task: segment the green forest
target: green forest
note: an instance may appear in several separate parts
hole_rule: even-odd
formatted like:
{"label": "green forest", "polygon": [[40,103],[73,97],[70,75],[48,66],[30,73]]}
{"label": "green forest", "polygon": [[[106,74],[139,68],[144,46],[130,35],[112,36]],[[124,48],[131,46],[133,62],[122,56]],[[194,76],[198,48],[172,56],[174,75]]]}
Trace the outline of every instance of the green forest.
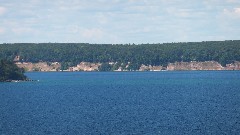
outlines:
{"label": "green forest", "polygon": [[24,74],[24,69],[19,68],[11,61],[4,60],[0,60],[0,82],[6,81],[17,80],[26,80],[27,78]]}
{"label": "green forest", "polygon": [[235,61],[240,61],[240,40],[230,40],[228,41],[214,41],[192,42],[167,43],[151,44],[99,44],[77,43],[18,43],[10,44],[8,43],[0,44],[0,59],[6,59],[13,60],[16,55],[19,55],[21,59],[20,61],[29,62],[37,62],[41,61],[50,62],[60,62],[62,65],[62,69],[66,69],[67,67],[75,65],[82,61],[91,62],[98,62],[103,63],[110,62],[131,63],[129,68],[134,69],[138,69],[141,64],[150,65],[160,65],[165,66],[169,63],[178,62],[201,61],[199,62],[208,61],[215,61],[219,62],[223,66],[224,66]]}

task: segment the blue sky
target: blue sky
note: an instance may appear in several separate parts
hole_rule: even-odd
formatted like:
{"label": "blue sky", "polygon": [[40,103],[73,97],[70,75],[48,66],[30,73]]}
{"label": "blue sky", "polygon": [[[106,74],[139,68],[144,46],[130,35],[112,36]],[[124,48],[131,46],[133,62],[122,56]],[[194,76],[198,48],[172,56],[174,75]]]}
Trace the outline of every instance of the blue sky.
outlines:
{"label": "blue sky", "polygon": [[240,39],[240,0],[0,0],[0,43],[31,42],[37,43],[42,42],[62,42],[66,43],[70,42],[91,43],[151,43],[176,42],[201,41],[218,40],[233,40]]}

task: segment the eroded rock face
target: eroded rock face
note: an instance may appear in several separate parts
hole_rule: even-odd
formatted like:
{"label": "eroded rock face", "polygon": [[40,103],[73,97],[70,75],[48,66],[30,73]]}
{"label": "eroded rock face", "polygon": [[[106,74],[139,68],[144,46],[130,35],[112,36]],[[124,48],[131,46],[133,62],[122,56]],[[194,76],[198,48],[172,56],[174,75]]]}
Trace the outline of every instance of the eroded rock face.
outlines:
{"label": "eroded rock face", "polygon": [[15,56],[14,60],[12,61],[17,62],[20,60],[20,56],[16,55],[18,56]]}
{"label": "eroded rock face", "polygon": [[240,70],[240,62],[236,61],[234,63],[228,64],[226,65],[225,70]]}
{"label": "eroded rock face", "polygon": [[61,64],[57,62],[50,63],[44,62],[33,63],[29,62],[19,62],[15,63],[18,67],[23,68],[27,71],[46,71],[44,72],[53,71],[59,71],[61,67]]}
{"label": "eroded rock face", "polygon": [[[221,66],[221,64],[215,61],[211,61],[201,62],[191,61],[193,62],[181,62],[169,63],[167,67],[159,66],[144,65],[143,63],[139,69],[139,71],[158,71],[167,70],[171,71],[176,70],[240,70],[240,62],[236,61],[234,63],[228,64],[227,63],[226,67]],[[60,63],[56,62],[51,63],[43,62],[34,63],[28,62],[17,62],[15,63],[18,67],[23,68],[27,71],[60,71],[61,65]],[[101,66],[101,63],[94,63],[86,62],[82,62],[76,66],[72,67],[65,71],[99,71],[99,67]],[[116,71],[128,71],[128,69],[127,69],[130,63],[126,64],[128,65],[120,65],[118,68],[118,70],[113,70]],[[114,66],[114,64],[111,65]]]}
{"label": "eroded rock face", "polygon": [[140,68],[139,67],[139,71],[160,71],[164,68],[161,66],[153,66],[149,65],[147,66],[143,64],[142,64]]}
{"label": "eroded rock face", "polygon": [[217,62],[213,61],[199,62],[193,61],[191,62],[181,62],[169,63],[167,67],[167,70],[171,70],[169,71],[174,70],[224,70],[224,67],[220,66],[222,65]]}
{"label": "eroded rock face", "polygon": [[101,66],[101,64],[99,63],[94,63],[86,62],[82,62],[75,67],[71,67],[70,66],[69,71],[98,71],[99,66]]}

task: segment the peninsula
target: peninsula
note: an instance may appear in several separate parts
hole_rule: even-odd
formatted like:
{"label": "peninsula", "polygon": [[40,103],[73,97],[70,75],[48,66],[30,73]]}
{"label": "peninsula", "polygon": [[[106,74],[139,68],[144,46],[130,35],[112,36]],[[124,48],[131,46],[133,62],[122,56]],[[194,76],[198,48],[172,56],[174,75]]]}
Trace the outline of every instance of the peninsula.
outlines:
{"label": "peninsula", "polygon": [[15,63],[10,61],[4,60],[0,60],[0,82],[8,82],[23,81],[27,81],[27,77],[24,74],[24,69],[22,69],[18,67],[14,64]]}

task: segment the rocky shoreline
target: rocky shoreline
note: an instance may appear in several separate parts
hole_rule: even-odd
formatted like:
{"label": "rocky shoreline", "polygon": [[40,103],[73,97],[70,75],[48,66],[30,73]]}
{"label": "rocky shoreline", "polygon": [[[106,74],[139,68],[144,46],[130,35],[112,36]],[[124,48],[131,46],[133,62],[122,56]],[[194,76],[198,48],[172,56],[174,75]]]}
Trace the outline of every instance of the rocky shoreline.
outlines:
{"label": "rocky shoreline", "polygon": [[[215,61],[210,61],[200,62],[193,61],[189,62],[180,62],[170,63],[166,66],[165,67],[161,65],[146,65],[142,64],[139,68],[138,70],[129,70],[128,66],[132,63],[128,62],[127,64],[123,65],[123,63],[111,62],[107,63],[112,67],[116,66],[115,70],[111,70],[114,71],[174,71],[203,70],[240,70],[240,62],[238,61],[234,61],[236,62],[228,64],[225,66],[223,66],[219,63]],[[48,72],[67,71],[65,72],[82,71],[99,71],[99,67],[103,64],[101,63],[81,62],[75,66],[69,68],[65,70],[60,70],[61,68],[61,63],[57,62],[51,62],[53,63],[45,62],[32,63],[30,62],[16,62],[15,64],[20,68],[24,68],[27,72],[31,71]],[[115,65],[120,65],[118,66]]]}
{"label": "rocky shoreline", "polygon": [[38,82],[40,80],[34,80],[29,79],[25,80],[7,80],[4,82]]}

